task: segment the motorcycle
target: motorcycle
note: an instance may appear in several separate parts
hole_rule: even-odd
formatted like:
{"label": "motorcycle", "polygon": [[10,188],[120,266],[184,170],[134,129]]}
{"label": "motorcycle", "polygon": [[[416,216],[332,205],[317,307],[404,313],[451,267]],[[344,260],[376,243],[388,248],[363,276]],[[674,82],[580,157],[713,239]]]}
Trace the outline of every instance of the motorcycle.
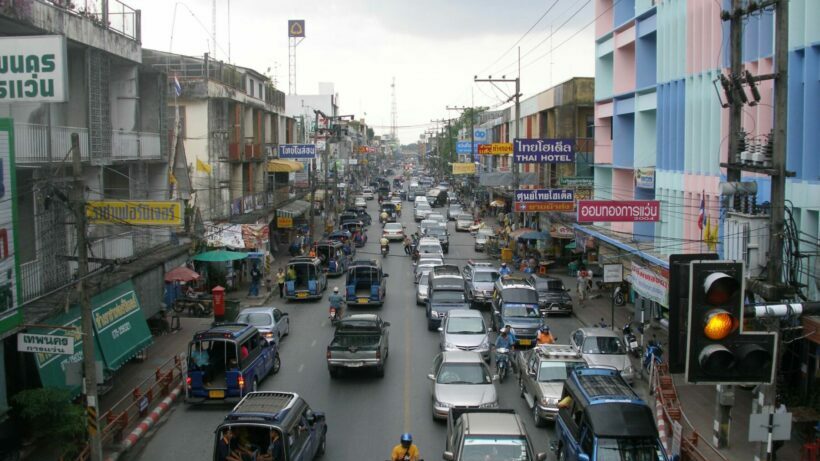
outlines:
{"label": "motorcycle", "polygon": [[388,255],[389,251],[389,245],[381,245],[381,254],[384,258],[385,257]]}
{"label": "motorcycle", "polygon": [[627,352],[631,354],[636,358],[640,358],[640,347],[638,343],[636,335],[632,331],[631,325],[631,321],[629,321],[622,327],[622,335],[625,342],[627,346]]}
{"label": "motorcycle", "polygon": [[652,368],[662,363],[663,350],[658,340],[654,337],[648,341],[642,362],[642,370],[647,373],[648,377]]}
{"label": "motorcycle", "polygon": [[496,368],[499,379],[499,383],[502,383],[507,373],[509,366],[509,349],[505,348],[497,348],[495,353],[496,361]]}
{"label": "motorcycle", "polygon": [[616,287],[613,293],[614,303],[618,306],[625,306],[626,302],[627,287],[622,283]]}
{"label": "motorcycle", "polygon": [[194,294],[192,295],[187,295],[177,298],[172,305],[173,310],[178,313],[181,313],[188,309],[189,314],[199,317],[203,317],[211,315],[213,308],[213,301],[209,294]]}
{"label": "motorcycle", "polygon": [[329,318],[331,322],[331,325],[335,325],[341,320],[342,314],[342,306],[336,307],[332,305],[329,308]]}

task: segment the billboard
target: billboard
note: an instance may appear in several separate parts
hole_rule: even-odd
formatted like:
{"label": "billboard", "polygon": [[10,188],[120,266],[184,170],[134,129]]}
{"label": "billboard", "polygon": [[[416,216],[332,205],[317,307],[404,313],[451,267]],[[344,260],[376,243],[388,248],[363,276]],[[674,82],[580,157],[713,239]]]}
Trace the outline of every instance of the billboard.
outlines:
{"label": "billboard", "polygon": [[574,141],[571,139],[553,139],[545,138],[543,139],[515,139],[514,144],[513,161],[516,163],[575,163]]}
{"label": "billboard", "polygon": [[0,335],[16,327],[21,321],[22,316],[18,307],[20,296],[17,278],[19,267],[17,260],[16,229],[14,225],[17,221],[16,190],[13,119],[0,119]]}
{"label": "billboard", "polygon": [[278,152],[281,159],[312,159],[316,157],[316,146],[313,144],[285,144],[279,146]]}
{"label": "billboard", "polygon": [[515,191],[514,202],[514,210],[521,212],[554,211],[573,211],[575,208],[575,197],[574,190],[570,189],[520,189]]}
{"label": "billboard", "polygon": [[581,223],[596,222],[658,222],[660,218],[660,201],[651,200],[615,201],[607,200],[578,200],[577,222]]}
{"label": "billboard", "polygon": [[288,36],[291,38],[305,38],[305,20],[288,20]]}
{"label": "billboard", "polygon": [[157,226],[183,226],[184,216],[182,201],[143,201],[121,200],[109,200],[107,201],[90,201],[86,203],[86,216],[89,224],[126,225]]}
{"label": "billboard", "polygon": [[0,37],[0,103],[27,102],[64,102],[68,100],[66,40],[63,35],[42,35],[40,36],[18,36]]}
{"label": "billboard", "polygon": [[482,144],[478,145],[478,154],[483,155],[509,155],[513,153],[513,143],[492,143],[490,144]]}
{"label": "billboard", "polygon": [[476,170],[474,163],[452,163],[452,174],[455,175],[474,174]]}

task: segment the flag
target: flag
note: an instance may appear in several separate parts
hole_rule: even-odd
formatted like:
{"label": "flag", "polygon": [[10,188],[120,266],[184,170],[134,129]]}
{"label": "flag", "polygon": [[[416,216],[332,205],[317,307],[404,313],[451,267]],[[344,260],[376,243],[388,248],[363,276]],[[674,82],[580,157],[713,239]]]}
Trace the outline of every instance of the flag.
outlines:
{"label": "flag", "polygon": [[704,230],[705,208],[705,190],[702,194],[698,216],[698,226],[700,230]]}
{"label": "flag", "polygon": [[176,76],[174,76],[173,84],[174,88],[175,94],[178,98],[182,93],[182,89],[181,85]]}
{"label": "flag", "polygon": [[706,216],[705,221],[705,226],[701,226],[702,230],[703,230],[702,235],[702,241],[707,242],[711,231],[710,222],[709,216]]}
{"label": "flag", "polygon": [[716,246],[718,242],[718,226],[716,222],[715,225],[712,225],[707,237],[707,246],[709,251],[716,251]]}
{"label": "flag", "polygon": [[177,182],[175,175],[173,173],[169,173],[169,183],[173,185],[175,185]]}
{"label": "flag", "polygon": [[209,164],[205,163],[198,159],[196,159],[196,171],[205,173],[210,174],[212,170],[212,168]]}

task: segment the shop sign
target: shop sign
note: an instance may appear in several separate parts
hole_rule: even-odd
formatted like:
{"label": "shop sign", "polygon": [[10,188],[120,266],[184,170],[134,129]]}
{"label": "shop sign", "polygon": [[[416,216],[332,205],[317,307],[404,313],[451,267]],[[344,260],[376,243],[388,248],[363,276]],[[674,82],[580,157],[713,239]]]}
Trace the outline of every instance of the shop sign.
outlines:
{"label": "shop sign", "polygon": [[51,335],[24,333],[19,333],[17,338],[18,340],[18,352],[27,352],[57,354],[70,355],[74,354],[74,338],[69,336]]}
{"label": "shop sign", "polygon": [[474,174],[476,170],[474,163],[452,163],[452,175],[459,175]]}
{"label": "shop sign", "polygon": [[572,186],[581,187],[585,186],[590,187],[594,185],[594,177],[577,176],[575,177],[563,177],[559,179],[559,185],[564,186]]}
{"label": "shop sign", "polygon": [[623,264],[604,264],[603,269],[603,283],[621,283],[623,280]]}
{"label": "shop sign", "polygon": [[183,210],[181,201],[142,201],[120,200],[109,200],[107,201],[89,201],[86,205],[86,216],[89,224],[124,225],[159,226],[181,226],[183,222]]}
{"label": "shop sign", "polygon": [[473,144],[473,148],[471,149],[471,141],[456,141],[456,154],[467,154],[473,152],[478,144],[478,140]]}
{"label": "shop sign", "polygon": [[309,187],[309,180],[307,172],[294,172],[294,187],[299,188],[305,188]]}
{"label": "shop sign", "polygon": [[635,187],[645,189],[655,189],[655,168],[639,168],[635,170]]}
{"label": "shop sign", "polygon": [[514,199],[514,207],[515,211],[524,212],[549,211],[570,211],[574,210],[575,204],[575,198],[573,189],[520,189],[516,191]]}
{"label": "shop sign", "polygon": [[279,158],[284,159],[312,159],[316,157],[316,146],[313,144],[285,144],[279,146]]}
{"label": "shop sign", "polygon": [[513,153],[513,143],[492,143],[490,144],[482,144],[478,145],[478,155],[509,155]]}
{"label": "shop sign", "polygon": [[305,20],[288,20],[288,34],[289,38],[305,38]]}
{"label": "shop sign", "polygon": [[578,206],[577,221],[580,223],[593,222],[659,222],[660,212],[660,202],[652,200],[617,201],[607,200],[578,200]]}
{"label": "shop sign", "polygon": [[586,187],[575,187],[575,195],[576,201],[581,200],[589,200],[593,199],[593,189]]}
{"label": "shop sign", "polygon": [[68,100],[66,41],[64,35],[44,35],[40,36],[13,36],[0,38],[0,102],[6,103],[17,102],[64,102]]}
{"label": "shop sign", "polygon": [[550,224],[550,236],[554,238],[561,239],[570,239],[574,238],[574,234],[573,229],[567,226],[558,224]]}
{"label": "shop sign", "polygon": [[668,306],[668,278],[662,276],[632,261],[631,266],[630,282],[632,286],[642,297],[655,302],[663,306]]}
{"label": "shop sign", "polygon": [[514,139],[514,148],[513,159],[515,163],[575,163],[574,141],[571,139],[558,139],[544,138],[542,139]]}
{"label": "shop sign", "polygon": [[16,167],[14,154],[13,119],[0,119],[0,334],[12,329],[20,323],[22,315],[18,307],[18,301],[20,297],[18,280],[19,268],[17,263],[16,238],[17,208],[17,190],[15,180]]}
{"label": "shop sign", "polygon": [[281,217],[277,217],[277,228],[283,229],[286,228],[293,228],[293,218],[291,217],[283,217],[279,216]]}

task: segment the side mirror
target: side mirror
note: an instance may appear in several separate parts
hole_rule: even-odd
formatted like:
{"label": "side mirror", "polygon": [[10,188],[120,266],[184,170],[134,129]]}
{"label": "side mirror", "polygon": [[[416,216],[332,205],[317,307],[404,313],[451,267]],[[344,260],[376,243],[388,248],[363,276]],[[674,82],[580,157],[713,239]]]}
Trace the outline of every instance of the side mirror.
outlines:
{"label": "side mirror", "polygon": [[435,376],[431,373],[429,374],[428,375],[428,379],[433,380],[435,380]]}
{"label": "side mirror", "polygon": [[442,456],[445,461],[454,461],[454,453],[449,451],[445,451]]}
{"label": "side mirror", "polygon": [[385,327],[389,327],[391,325],[389,321],[384,321],[383,324]]}
{"label": "side mirror", "polygon": [[281,315],[284,316],[289,316],[289,313],[285,312],[282,312]]}
{"label": "side mirror", "polygon": [[547,459],[547,454],[545,453],[538,453],[536,456],[536,461],[546,461]]}
{"label": "side mirror", "polygon": [[577,460],[580,461],[589,461],[590,459],[588,455],[584,453],[579,453],[577,456]]}

